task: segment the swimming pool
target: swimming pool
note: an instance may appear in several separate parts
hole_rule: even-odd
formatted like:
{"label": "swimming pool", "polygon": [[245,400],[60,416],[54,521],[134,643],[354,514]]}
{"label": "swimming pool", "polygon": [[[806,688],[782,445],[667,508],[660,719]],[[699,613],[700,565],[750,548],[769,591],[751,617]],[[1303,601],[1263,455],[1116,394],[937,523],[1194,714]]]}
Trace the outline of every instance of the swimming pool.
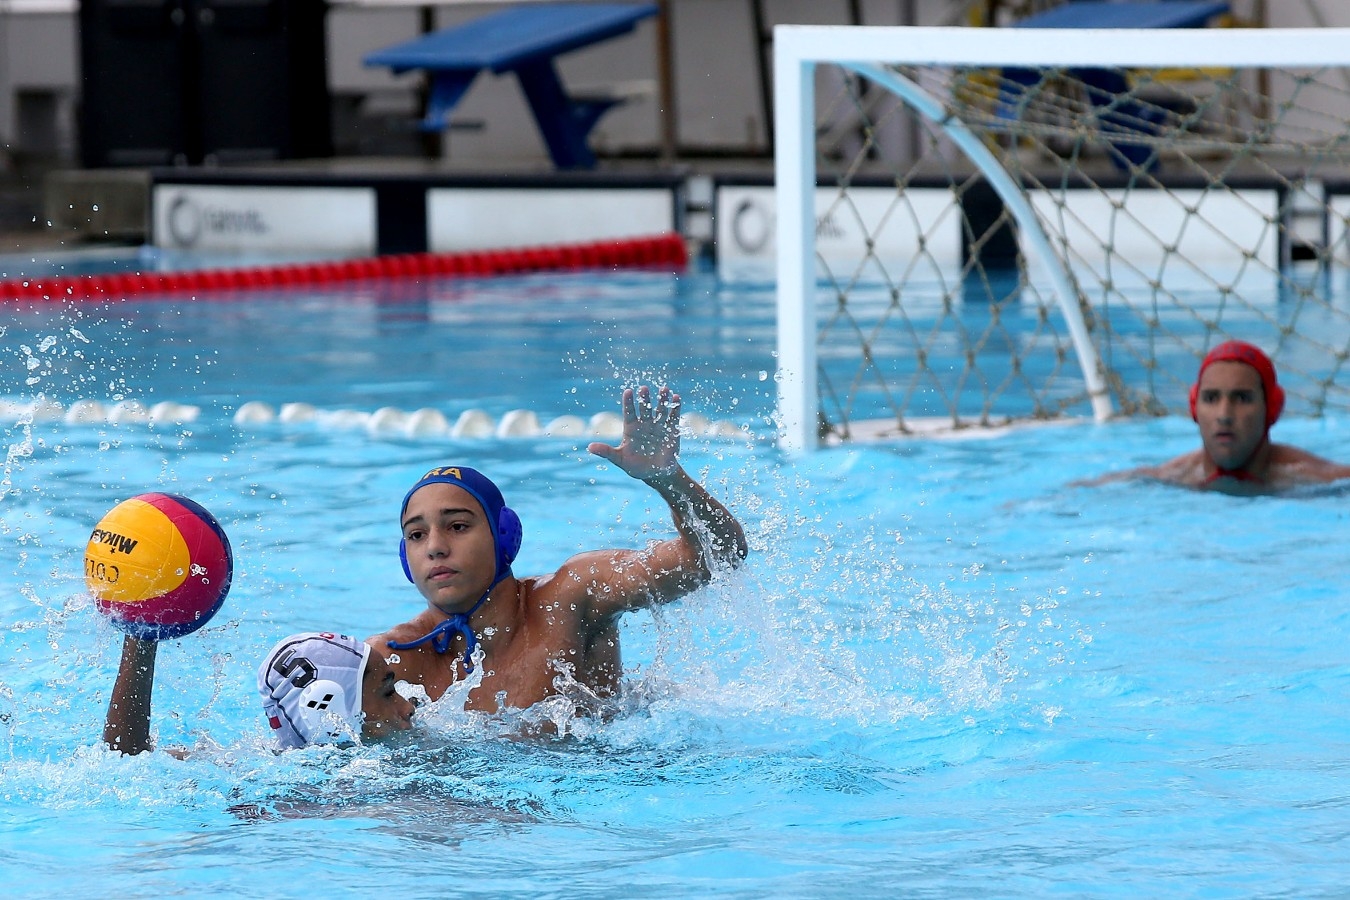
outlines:
{"label": "swimming pool", "polygon": [[[4,395],[184,402],[201,408],[192,423],[72,424],[45,418],[9,427],[0,527],[10,563],[0,570],[0,882],[15,896],[226,896],[308,891],[346,895],[853,897],[1333,895],[1344,887],[1348,739],[1343,713],[1350,620],[1342,601],[1344,494],[1334,489],[1260,500],[1200,495],[1136,483],[1081,490],[1069,481],[1190,450],[1195,426],[1179,419],[1014,430],[997,437],[851,446],[790,458],[772,446],[773,296],[767,288],[726,289],[707,276],[533,276],[406,290],[395,286],[184,305],[150,303],[13,309],[5,335]],[[428,464],[465,459],[495,476],[526,525],[517,572],[543,572],[581,548],[636,545],[669,526],[652,494],[584,453],[584,439],[410,437],[315,422],[233,424],[243,402],[306,403],[329,409],[533,410],[543,419],[617,409],[619,390],[638,381],[671,382],[689,410],[743,426],[741,436],[690,437],[683,459],[744,521],[754,550],[745,569],[676,605],[625,619],[626,714],[603,724],[550,708],[490,718],[429,708],[409,743],[272,755],[252,684],[258,658],[283,634],[323,627],[366,636],[422,608],[396,563],[397,501]],[[189,494],[215,512],[234,541],[237,580],[213,624],[160,652],[154,721],[159,745],[196,747],[192,758],[111,756],[97,742],[120,643],[83,596],[80,555],[92,524],[117,500],[150,488]],[[1276,437],[1343,460],[1347,421],[1289,418]],[[521,738],[523,718],[553,715],[564,737]]]}

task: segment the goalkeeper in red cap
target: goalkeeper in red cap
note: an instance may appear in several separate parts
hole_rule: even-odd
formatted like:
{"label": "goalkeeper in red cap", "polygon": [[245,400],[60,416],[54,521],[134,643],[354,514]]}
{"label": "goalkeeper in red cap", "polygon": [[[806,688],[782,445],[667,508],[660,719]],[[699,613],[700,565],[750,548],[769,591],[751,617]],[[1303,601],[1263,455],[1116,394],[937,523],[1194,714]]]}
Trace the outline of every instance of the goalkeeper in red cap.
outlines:
{"label": "goalkeeper in red cap", "polygon": [[1293,446],[1271,443],[1268,432],[1283,411],[1285,396],[1270,359],[1255,345],[1235,340],[1216,345],[1204,359],[1190,394],[1190,411],[1200,430],[1202,447],[1161,464],[1108,475],[1091,484],[1133,478],[1150,478],[1182,486],[1244,494],[1265,493],[1307,484],[1325,483],[1350,477],[1350,466],[1338,464]]}

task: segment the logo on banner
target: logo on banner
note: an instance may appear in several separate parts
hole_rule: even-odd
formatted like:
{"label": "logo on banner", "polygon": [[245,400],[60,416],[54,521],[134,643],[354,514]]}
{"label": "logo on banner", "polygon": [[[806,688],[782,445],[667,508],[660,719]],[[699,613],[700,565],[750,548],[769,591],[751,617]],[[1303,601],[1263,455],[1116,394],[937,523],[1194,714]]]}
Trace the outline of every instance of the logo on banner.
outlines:
{"label": "logo on banner", "polygon": [[[737,247],[748,256],[761,253],[768,245],[774,231],[773,218],[764,202],[752,197],[747,197],[738,203],[732,215],[731,232]],[[816,217],[815,234],[818,241],[827,242],[844,240],[850,237],[848,229],[830,210]]]}
{"label": "logo on banner", "polygon": [[768,213],[763,204],[752,198],[745,198],[737,206],[732,217],[731,229],[733,238],[740,249],[747,254],[757,254],[766,247],[772,232],[772,224]]}
{"label": "logo on banner", "polygon": [[168,232],[177,246],[188,248],[195,246],[204,234],[210,237],[236,236],[240,235],[265,236],[270,230],[260,209],[250,207],[234,208],[212,205],[199,205],[188,194],[178,194],[170,201],[167,216]]}

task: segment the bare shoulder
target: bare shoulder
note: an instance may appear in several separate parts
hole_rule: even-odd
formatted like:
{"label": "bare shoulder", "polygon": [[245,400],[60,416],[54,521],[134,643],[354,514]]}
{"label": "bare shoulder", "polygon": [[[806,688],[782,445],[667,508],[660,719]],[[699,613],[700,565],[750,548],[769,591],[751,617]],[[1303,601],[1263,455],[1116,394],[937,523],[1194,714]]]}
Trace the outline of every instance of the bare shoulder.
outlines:
{"label": "bare shoulder", "polygon": [[526,596],[531,597],[536,604],[574,596],[583,596],[596,584],[604,582],[614,570],[615,562],[625,551],[596,550],[583,552],[570,557],[553,573],[522,579]]}
{"label": "bare shoulder", "polygon": [[388,646],[390,641],[403,642],[409,642],[422,637],[438,623],[431,620],[429,613],[424,612],[415,617],[410,621],[393,626],[384,632],[365,638],[366,642],[386,656],[391,652]]}
{"label": "bare shoulder", "polygon": [[1337,463],[1297,447],[1289,445],[1278,444],[1272,446],[1271,466],[1279,480],[1297,483],[1325,483],[1350,477],[1350,466]]}
{"label": "bare shoulder", "polygon": [[1195,450],[1181,455],[1159,465],[1147,469],[1139,477],[1150,478],[1164,482],[1186,486],[1198,486],[1206,480],[1203,450]]}

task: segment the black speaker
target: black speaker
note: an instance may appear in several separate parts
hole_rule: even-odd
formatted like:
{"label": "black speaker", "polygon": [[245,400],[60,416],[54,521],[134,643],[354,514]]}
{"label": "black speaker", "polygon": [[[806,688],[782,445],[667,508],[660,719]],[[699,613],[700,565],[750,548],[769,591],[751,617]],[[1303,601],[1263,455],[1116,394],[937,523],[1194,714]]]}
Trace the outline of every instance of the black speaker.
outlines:
{"label": "black speaker", "polygon": [[332,127],[326,67],[325,4],[319,0],[194,0],[196,28],[200,43],[201,75],[200,93],[202,152],[206,162],[324,157],[332,155]]}
{"label": "black speaker", "polygon": [[82,0],[80,13],[82,74],[81,148],[85,167],[172,165],[320,157],[332,155],[332,132],[326,64],[326,4],[321,0]]}
{"label": "black speaker", "polygon": [[187,163],[200,152],[188,138],[193,129],[187,120],[191,105],[186,94],[195,80],[190,42],[185,39],[187,15],[180,0],[83,0],[80,7],[81,62],[82,80],[80,131],[82,161],[85,167],[169,165]]}

